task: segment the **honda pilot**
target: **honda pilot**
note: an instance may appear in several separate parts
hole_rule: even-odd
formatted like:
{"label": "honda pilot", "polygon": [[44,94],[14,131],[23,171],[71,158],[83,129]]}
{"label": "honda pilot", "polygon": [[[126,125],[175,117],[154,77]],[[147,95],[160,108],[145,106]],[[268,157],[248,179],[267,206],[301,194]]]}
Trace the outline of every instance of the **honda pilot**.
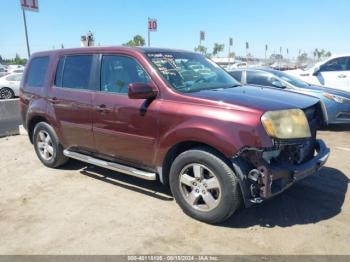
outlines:
{"label": "honda pilot", "polygon": [[91,48],[64,49],[37,53],[31,56],[25,71],[20,90],[20,104],[23,123],[28,132],[30,140],[40,161],[47,167],[56,168],[63,165],[71,158],[146,180],[158,180],[170,187],[172,194],[185,213],[194,218],[209,223],[219,223],[230,217],[241,205],[247,206],[262,202],[280,193],[301,179],[314,174],[325,164],[330,152],[324,142],[316,138],[317,130],[324,122],[323,107],[319,100],[313,97],[275,89],[241,85],[220,67],[203,55],[191,52],[168,49],[115,47],[89,47]]}

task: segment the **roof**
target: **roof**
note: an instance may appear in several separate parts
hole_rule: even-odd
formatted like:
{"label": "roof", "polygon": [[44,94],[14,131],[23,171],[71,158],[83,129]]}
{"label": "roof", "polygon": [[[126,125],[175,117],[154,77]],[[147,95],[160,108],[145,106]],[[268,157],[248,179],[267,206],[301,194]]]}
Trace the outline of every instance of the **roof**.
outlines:
{"label": "roof", "polygon": [[34,53],[33,56],[42,55],[59,54],[82,53],[86,52],[90,53],[99,52],[113,52],[124,51],[139,52],[143,53],[152,52],[186,52],[193,53],[193,51],[189,51],[176,49],[167,48],[147,47],[139,47],[117,46],[107,46],[103,47],[99,46],[95,46],[93,47],[89,47],[71,48],[59,49],[43,51]]}

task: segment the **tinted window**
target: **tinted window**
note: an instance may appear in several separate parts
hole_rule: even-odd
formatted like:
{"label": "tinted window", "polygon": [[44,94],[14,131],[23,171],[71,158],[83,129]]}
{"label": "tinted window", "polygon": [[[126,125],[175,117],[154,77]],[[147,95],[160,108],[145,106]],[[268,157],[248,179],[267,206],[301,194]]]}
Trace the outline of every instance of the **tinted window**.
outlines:
{"label": "tinted window", "polygon": [[274,85],[272,85],[272,78],[270,74],[260,71],[247,71],[247,84],[255,85],[268,86],[274,87]]}
{"label": "tinted window", "polygon": [[56,73],[56,77],[55,82],[56,86],[61,86],[61,87],[77,89],[88,89],[89,85],[90,75],[92,63],[92,55],[77,55],[75,56],[66,56],[65,58],[61,58],[58,65]]}
{"label": "tinted window", "polygon": [[323,71],[345,71],[350,70],[350,58],[348,57],[342,57],[340,58],[336,58],[329,61],[325,64],[321,66],[320,70]]}
{"label": "tinted window", "polygon": [[242,71],[233,71],[228,73],[238,81],[241,82],[242,75]]}
{"label": "tinted window", "polygon": [[131,83],[148,83],[150,79],[146,72],[143,69],[136,61],[135,59],[126,56],[112,55],[108,55],[102,57],[101,76],[101,91],[119,93],[128,93],[128,85]]}
{"label": "tinted window", "polygon": [[45,56],[46,57],[37,57],[32,59],[28,72],[28,76],[27,78],[26,85],[34,87],[42,87],[44,83],[45,77],[47,70],[49,61],[49,57]]}

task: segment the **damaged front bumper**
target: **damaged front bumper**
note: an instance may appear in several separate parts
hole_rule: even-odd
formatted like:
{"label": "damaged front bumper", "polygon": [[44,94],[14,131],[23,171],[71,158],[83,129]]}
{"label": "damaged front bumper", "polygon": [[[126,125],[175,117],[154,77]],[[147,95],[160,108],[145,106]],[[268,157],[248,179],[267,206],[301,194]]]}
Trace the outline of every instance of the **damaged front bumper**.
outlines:
{"label": "damaged front bumper", "polygon": [[[241,186],[246,204],[247,206],[247,202],[254,203],[259,203],[282,192],[298,181],[308,176],[315,174],[326,162],[329,156],[330,151],[322,140],[315,140],[312,147],[312,151],[309,152],[309,157],[304,156],[303,160],[295,164],[290,156],[289,161],[281,161],[277,155],[270,157],[267,161],[264,155],[265,150],[259,149],[250,149],[246,152],[243,152],[241,157],[249,164],[245,169],[242,181],[241,182]],[[234,168],[235,166],[234,159],[232,159]]]}

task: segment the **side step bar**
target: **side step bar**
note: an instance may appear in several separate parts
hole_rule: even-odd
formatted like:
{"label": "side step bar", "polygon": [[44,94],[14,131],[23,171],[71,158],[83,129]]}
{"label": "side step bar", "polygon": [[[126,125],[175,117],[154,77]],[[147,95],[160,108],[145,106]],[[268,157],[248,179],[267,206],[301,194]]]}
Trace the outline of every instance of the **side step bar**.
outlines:
{"label": "side step bar", "polygon": [[144,171],[131,167],[99,159],[87,155],[67,150],[67,149],[63,151],[63,154],[68,157],[98,166],[104,168],[108,169],[133,176],[143,179],[148,180],[156,180],[156,173],[152,173],[150,172]]}

